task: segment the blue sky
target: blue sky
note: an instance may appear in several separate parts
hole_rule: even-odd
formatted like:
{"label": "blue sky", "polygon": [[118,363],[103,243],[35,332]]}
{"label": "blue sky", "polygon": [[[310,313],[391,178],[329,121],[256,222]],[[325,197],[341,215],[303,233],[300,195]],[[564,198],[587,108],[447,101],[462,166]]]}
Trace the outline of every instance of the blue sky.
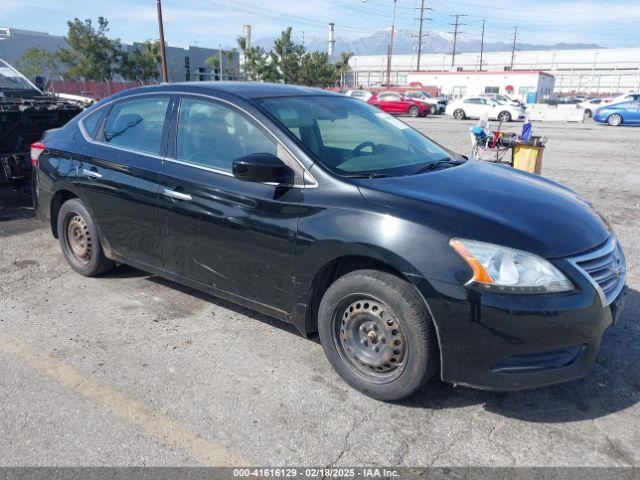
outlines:
{"label": "blue sky", "polygon": [[[337,36],[362,37],[390,26],[392,0],[259,0],[163,0],[166,40],[170,45],[183,46],[194,44],[211,47],[235,45],[235,37],[240,34],[242,25],[247,22],[253,26],[253,38],[272,37],[288,26],[292,26],[299,40],[303,30],[307,36],[325,36],[329,20],[335,22]],[[434,19],[426,24],[426,29],[449,30],[450,14],[467,14],[462,20],[466,25],[461,28],[466,38],[479,37],[482,18],[486,18],[487,41],[510,41],[514,25],[518,25],[519,42],[550,44],[561,42],[597,43],[606,47],[640,47],[640,0],[594,1],[550,1],[493,0],[487,3],[480,0],[426,0],[426,5],[434,9],[427,15]],[[0,0],[0,25],[62,34],[66,33],[66,20],[75,17],[84,18],[104,16],[110,21],[111,34],[125,42],[157,38],[155,0]],[[417,30],[417,0],[397,0],[397,28]]]}

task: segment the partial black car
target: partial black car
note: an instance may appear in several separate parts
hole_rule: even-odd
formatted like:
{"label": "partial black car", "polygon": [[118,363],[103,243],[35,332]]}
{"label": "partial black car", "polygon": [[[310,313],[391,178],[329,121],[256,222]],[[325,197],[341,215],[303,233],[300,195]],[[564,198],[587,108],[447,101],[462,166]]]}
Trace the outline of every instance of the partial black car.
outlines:
{"label": "partial black car", "polygon": [[344,380],[367,395],[389,401],[407,397],[431,379],[495,390],[516,390],[582,378],[594,366],[603,332],[618,317],[626,294],[624,254],[614,232],[590,204],[569,189],[538,176],[466,158],[443,148],[393,116],[352,98],[308,88],[244,82],[198,82],[133,89],[103,100],[62,128],[47,133],[31,152],[37,168],[37,210],[49,223],[71,268],[86,276],[100,275],[121,262],[218,296],[291,323],[306,337],[318,333],[328,360]]}

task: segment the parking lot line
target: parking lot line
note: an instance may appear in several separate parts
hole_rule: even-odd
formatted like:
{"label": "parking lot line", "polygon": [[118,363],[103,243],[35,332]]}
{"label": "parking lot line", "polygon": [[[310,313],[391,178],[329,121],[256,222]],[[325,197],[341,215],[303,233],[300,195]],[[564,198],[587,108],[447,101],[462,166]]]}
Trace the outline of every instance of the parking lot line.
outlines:
{"label": "parking lot line", "polygon": [[151,408],[142,402],[130,398],[107,385],[103,385],[64,363],[35,351],[4,332],[0,332],[0,350],[14,355],[24,360],[39,371],[72,391],[92,400],[107,410],[115,414],[126,421],[139,427],[163,442],[172,444],[189,452],[206,466],[247,466],[251,464],[247,459],[228,451]]}

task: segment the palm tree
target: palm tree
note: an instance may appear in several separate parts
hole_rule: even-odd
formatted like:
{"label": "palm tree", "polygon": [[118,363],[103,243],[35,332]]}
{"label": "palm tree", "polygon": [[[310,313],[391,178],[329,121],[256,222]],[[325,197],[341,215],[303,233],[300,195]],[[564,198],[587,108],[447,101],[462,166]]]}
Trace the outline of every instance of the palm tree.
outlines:
{"label": "palm tree", "polygon": [[237,50],[236,48],[231,48],[233,49],[223,52],[225,57],[227,66],[226,71],[227,75],[231,80],[235,80],[237,75],[236,76],[236,71],[234,61]]}
{"label": "palm tree", "polygon": [[237,36],[236,41],[240,50],[242,53],[243,59],[243,63],[242,67],[244,79],[246,79],[246,73],[247,51],[247,40],[245,36]]}
{"label": "palm tree", "polygon": [[340,56],[340,60],[336,62],[335,66],[340,73],[340,87],[343,88],[345,84],[346,80],[346,73],[350,70],[349,61],[353,54],[352,52],[342,52]]}

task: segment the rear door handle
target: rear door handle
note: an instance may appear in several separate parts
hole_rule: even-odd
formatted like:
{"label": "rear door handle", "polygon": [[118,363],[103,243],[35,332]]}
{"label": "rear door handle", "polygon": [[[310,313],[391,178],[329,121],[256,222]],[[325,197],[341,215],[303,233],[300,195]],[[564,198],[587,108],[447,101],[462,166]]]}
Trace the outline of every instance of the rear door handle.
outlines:
{"label": "rear door handle", "polygon": [[175,190],[165,188],[162,193],[166,196],[174,199],[187,201],[192,200],[192,196]]}
{"label": "rear door handle", "polygon": [[87,169],[82,169],[82,173],[87,176],[89,177],[96,178],[102,178],[102,174],[99,173],[95,171]]}

